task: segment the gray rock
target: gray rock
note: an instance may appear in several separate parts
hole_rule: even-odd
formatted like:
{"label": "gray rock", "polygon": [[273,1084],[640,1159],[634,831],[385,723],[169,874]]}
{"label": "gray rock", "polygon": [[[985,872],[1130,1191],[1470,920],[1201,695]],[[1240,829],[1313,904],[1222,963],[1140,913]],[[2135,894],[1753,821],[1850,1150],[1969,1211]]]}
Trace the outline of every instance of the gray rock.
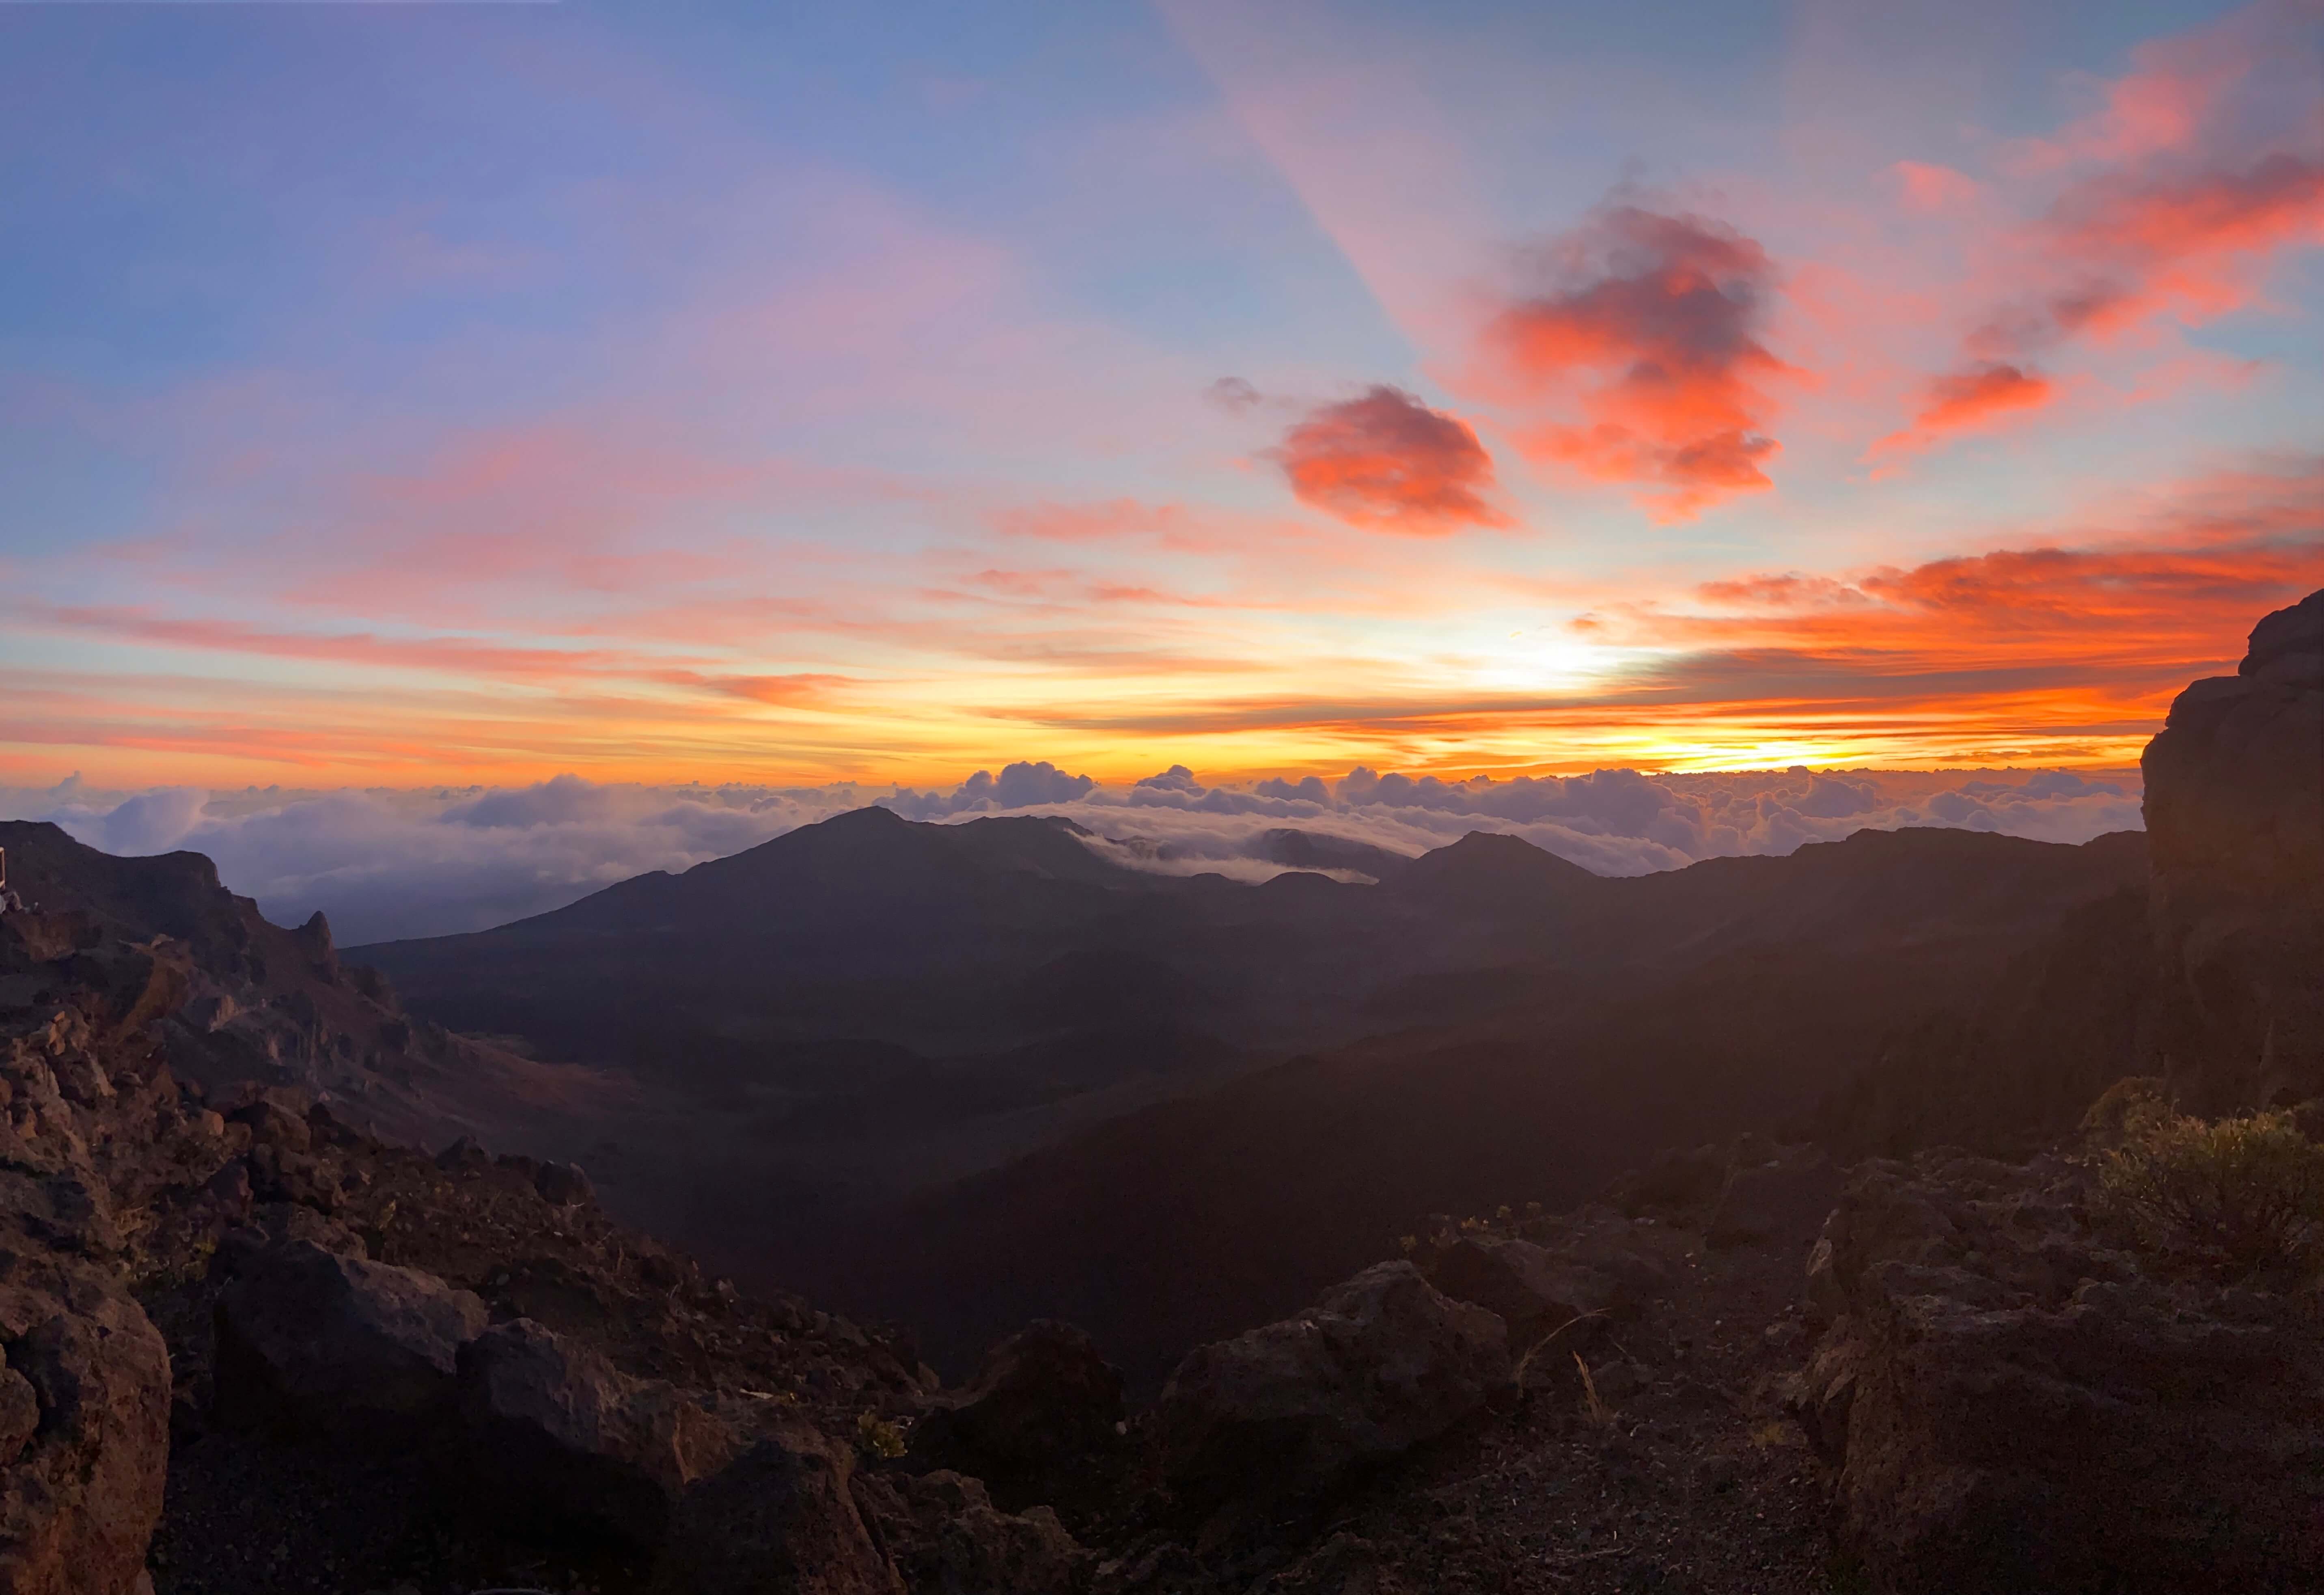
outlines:
{"label": "gray rock", "polygon": [[336,1255],[309,1241],[295,1240],[236,1260],[237,1273],[217,1300],[214,1416],[224,1426],[289,1433],[325,1433],[360,1442],[393,1443],[450,1415],[456,1394],[458,1349],[483,1331],[488,1317],[481,1299],[420,1271]]}
{"label": "gray rock", "polygon": [[1384,1461],[1453,1427],[1511,1386],[1507,1326],[1497,1314],[1434,1290],[1409,1262],[1378,1265],[1343,1284],[1299,1315],[1193,1351],[1174,1372],[1156,1408],[1167,1474],[1182,1498],[1199,1507],[1235,1496],[1252,1500],[1321,1498],[1363,1465]]}

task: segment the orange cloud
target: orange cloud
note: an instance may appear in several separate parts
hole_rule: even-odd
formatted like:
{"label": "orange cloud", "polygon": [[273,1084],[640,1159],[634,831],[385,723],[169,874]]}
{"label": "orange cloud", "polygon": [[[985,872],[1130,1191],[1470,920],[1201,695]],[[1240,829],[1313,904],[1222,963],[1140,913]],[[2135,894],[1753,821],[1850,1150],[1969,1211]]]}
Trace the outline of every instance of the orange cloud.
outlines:
{"label": "orange cloud", "polygon": [[1929,446],[1945,435],[1967,429],[2016,410],[2037,408],[2047,403],[2055,393],[2052,381],[2014,364],[1997,361],[1940,375],[1927,383],[1924,405],[1911,427],[1874,445],[1874,456]]}
{"label": "orange cloud", "polygon": [[1492,460],[1469,425],[1392,386],[1375,385],[1358,398],[1322,407],[1291,428],[1273,454],[1299,501],[1358,527],[1423,536],[1443,535],[1466,526],[1501,527],[1510,522],[1482,496],[1495,485]]}
{"label": "orange cloud", "polygon": [[2024,678],[2061,673],[2082,680],[2116,670],[2158,691],[2175,691],[2191,669],[2234,655],[2221,648],[2258,615],[2324,581],[2324,465],[2312,459],[2289,470],[2228,474],[2182,487],[2172,512],[2136,534],[2083,532],[2080,539],[1940,558],[1908,567],[1879,567],[1842,577],[1790,573],[1757,575],[1700,585],[1693,593],[1701,607],[1674,611],[1647,606],[1598,623],[1630,641],[1685,648],[1803,650],[1819,656],[1886,661],[1877,670],[2008,672]]}
{"label": "orange cloud", "polygon": [[1523,435],[1526,452],[1602,480],[1637,484],[1663,517],[1683,520],[1732,494],[1770,486],[1763,466],[1780,447],[1767,430],[1775,404],[1762,384],[1789,369],[1758,340],[1775,275],[1761,245],[1722,224],[1699,217],[1664,214],[1633,204],[1615,204],[1537,254],[1547,286],[1504,309],[1487,327],[1484,340],[1489,364],[1530,398],[1570,404],[1582,420],[1544,424]]}

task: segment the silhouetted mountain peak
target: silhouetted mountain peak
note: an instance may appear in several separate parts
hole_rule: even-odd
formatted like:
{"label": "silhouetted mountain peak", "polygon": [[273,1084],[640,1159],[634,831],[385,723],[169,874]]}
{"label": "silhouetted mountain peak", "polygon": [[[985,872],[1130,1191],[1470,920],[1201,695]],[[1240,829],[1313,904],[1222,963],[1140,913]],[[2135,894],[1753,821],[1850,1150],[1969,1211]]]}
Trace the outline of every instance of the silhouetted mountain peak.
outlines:
{"label": "silhouetted mountain peak", "polygon": [[1411,862],[1393,883],[1398,894],[1440,906],[1490,913],[1567,907],[1605,886],[1605,879],[1514,835],[1472,831],[1453,844],[1432,851]]}

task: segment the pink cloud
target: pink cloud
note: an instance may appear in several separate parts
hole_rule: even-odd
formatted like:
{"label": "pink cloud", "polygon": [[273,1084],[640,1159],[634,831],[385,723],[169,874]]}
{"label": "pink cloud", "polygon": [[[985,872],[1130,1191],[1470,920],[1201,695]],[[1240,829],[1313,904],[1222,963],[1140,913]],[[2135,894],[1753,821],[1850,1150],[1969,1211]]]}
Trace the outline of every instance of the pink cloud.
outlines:
{"label": "pink cloud", "polygon": [[1541,422],[1519,435],[1526,452],[1602,480],[1633,484],[1665,519],[1683,520],[1731,495],[1770,486],[1763,465],[1780,447],[1768,429],[1776,405],[1765,384],[1790,369],[1759,340],[1776,280],[1773,263],[1758,244],[1723,224],[1697,216],[1665,214],[1637,204],[1616,203],[1536,254],[1541,286],[1507,305],[1489,324],[1483,339],[1489,367],[1526,397],[1578,410],[1580,420]]}
{"label": "pink cloud", "polygon": [[1510,522],[1482,496],[1495,486],[1492,461],[1470,426],[1455,417],[1433,410],[1400,389],[1378,384],[1358,398],[1321,407],[1289,429],[1273,454],[1300,501],[1354,526],[1424,536],[1442,535],[1468,526],[1499,527]]}
{"label": "pink cloud", "polygon": [[2311,78],[2319,41],[2307,7],[2262,4],[2210,30],[2143,48],[2134,71],[2107,88],[2104,109],[2048,141],[2028,141],[2011,152],[2018,176],[2056,180],[2052,200],[2012,241],[2017,287],[1988,305],[1962,340],[1959,363],[1929,381],[1913,425],[1876,443],[1874,455],[1926,447],[1951,433],[2041,409],[2058,391],[2038,364],[2070,343],[2116,339],[2166,318],[2193,327],[2250,305],[2280,254],[2324,242],[2324,131]]}
{"label": "pink cloud", "polygon": [[1960,208],[1977,198],[1982,190],[1977,180],[1952,168],[1906,160],[1895,161],[1890,169],[1907,206],[1923,212],[1941,212]]}

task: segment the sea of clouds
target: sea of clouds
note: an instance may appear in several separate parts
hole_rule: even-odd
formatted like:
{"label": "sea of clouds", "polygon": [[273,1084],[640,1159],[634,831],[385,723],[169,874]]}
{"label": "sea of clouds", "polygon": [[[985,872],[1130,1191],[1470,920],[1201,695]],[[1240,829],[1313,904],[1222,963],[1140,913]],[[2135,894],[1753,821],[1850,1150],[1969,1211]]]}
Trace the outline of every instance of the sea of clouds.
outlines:
{"label": "sea of clouds", "polygon": [[1002,812],[1062,814],[1113,843],[1108,855],[1147,869],[1264,879],[1283,867],[1267,861],[1266,832],[1291,825],[1414,855],[1479,830],[1512,834],[1601,874],[1632,874],[1676,868],[1710,856],[1781,853],[1864,829],[1929,825],[1976,829],[2070,844],[2142,825],[2137,775],[2043,770],[1923,772],[1814,770],[1653,775],[1618,769],[1579,776],[1449,780],[1358,768],[1341,779],[1207,786],[1182,765],[1121,788],[1036,762],[977,773],[949,792],[840,786],[812,788],[600,785],[569,774],[522,788],[97,791],[73,779],[50,788],[0,788],[0,817],[51,820],[85,843],[121,855],[193,849],[214,858],[226,882],[281,923],[325,910],[343,945],[478,929],[550,909],[641,871],[682,870],[874,802],[914,820],[948,822]]}

